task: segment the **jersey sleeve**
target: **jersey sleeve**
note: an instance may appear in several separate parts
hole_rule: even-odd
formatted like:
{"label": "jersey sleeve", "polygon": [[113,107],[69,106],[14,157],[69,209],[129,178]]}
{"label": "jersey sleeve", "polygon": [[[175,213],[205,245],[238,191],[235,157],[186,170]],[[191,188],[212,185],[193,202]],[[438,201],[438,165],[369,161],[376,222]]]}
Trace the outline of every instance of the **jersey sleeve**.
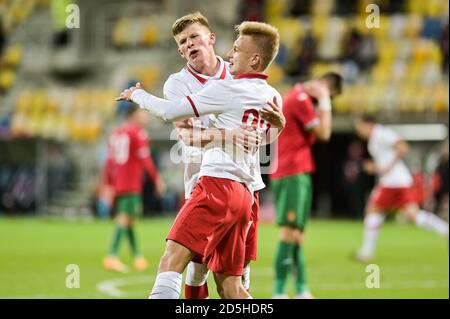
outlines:
{"label": "jersey sleeve", "polygon": [[378,136],[378,139],[384,143],[391,146],[395,145],[400,139],[399,135],[394,131],[391,129],[383,128]]}
{"label": "jersey sleeve", "polygon": [[175,101],[171,101],[164,99],[159,98],[141,89],[137,89],[132,93],[131,98],[132,101],[137,104],[143,109],[147,111],[153,115],[162,119],[166,121],[174,121],[191,118],[196,115],[189,101],[185,98]]}
{"label": "jersey sleeve", "polygon": [[189,95],[189,91],[186,87],[184,83],[172,76],[167,79],[167,80],[164,85],[163,89],[164,99],[172,101],[177,101],[183,98],[188,95]]}
{"label": "jersey sleeve", "polygon": [[158,177],[158,173],[156,168],[151,157],[150,146],[150,142],[147,134],[144,130],[140,130],[136,132],[135,140],[135,144],[136,146],[134,150],[136,156],[141,162],[145,170],[153,182],[157,182],[156,181]]}
{"label": "jersey sleeve", "polygon": [[203,115],[223,112],[231,107],[232,96],[231,91],[227,86],[222,84],[223,81],[215,81],[214,83],[203,89],[199,92],[177,101],[171,101],[159,98],[148,93],[142,89],[138,89],[133,92],[131,96],[131,100],[152,114],[166,121],[176,121],[193,117],[199,117]]}
{"label": "jersey sleeve", "polygon": [[300,122],[303,125],[304,129],[309,130],[320,123],[320,121],[315,112],[313,104],[311,100],[305,92],[301,92],[297,97],[299,104],[295,109],[295,116]]}
{"label": "jersey sleeve", "polygon": [[135,156],[140,159],[145,158],[150,156],[150,152],[149,141],[147,133],[143,130],[139,130],[133,135],[134,143],[133,143],[135,146],[133,152],[135,152]]}
{"label": "jersey sleeve", "polygon": [[196,117],[198,117],[209,114],[214,114],[221,113],[229,109],[234,106],[232,102],[233,98],[229,81],[221,80],[223,81],[215,81],[211,84],[200,91],[194,94],[187,96],[186,98],[190,103]]}

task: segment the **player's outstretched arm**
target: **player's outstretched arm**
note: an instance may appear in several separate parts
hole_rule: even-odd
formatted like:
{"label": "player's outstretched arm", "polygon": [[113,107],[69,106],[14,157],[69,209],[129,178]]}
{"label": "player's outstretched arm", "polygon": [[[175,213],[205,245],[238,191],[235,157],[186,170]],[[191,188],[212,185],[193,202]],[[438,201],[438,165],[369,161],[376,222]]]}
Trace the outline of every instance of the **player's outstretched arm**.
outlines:
{"label": "player's outstretched arm", "polygon": [[123,91],[116,100],[128,100],[135,103],[152,114],[166,121],[173,122],[191,118],[191,117],[222,112],[226,110],[230,104],[228,99],[218,99],[213,85],[211,85],[200,92],[177,101],[171,101],[159,98],[147,92],[141,88],[140,83],[135,86]]}

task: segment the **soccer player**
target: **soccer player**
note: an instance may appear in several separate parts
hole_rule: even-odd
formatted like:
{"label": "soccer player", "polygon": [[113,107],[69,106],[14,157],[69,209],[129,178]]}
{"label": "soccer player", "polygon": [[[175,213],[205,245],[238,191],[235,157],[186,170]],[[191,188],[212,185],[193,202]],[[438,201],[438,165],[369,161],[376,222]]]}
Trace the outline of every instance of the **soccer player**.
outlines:
{"label": "soccer player", "polygon": [[[302,247],[305,235],[305,228],[309,218],[312,199],[312,186],[311,175],[315,170],[312,149],[313,144],[318,140],[326,142],[330,139],[332,126],[331,98],[341,93],[342,89],[342,81],[341,76],[335,73],[327,73],[319,79],[296,85],[285,95],[283,111],[286,118],[286,125],[278,140],[277,170],[271,174],[271,185],[275,201],[277,216],[277,223],[280,227],[280,239],[275,260],[275,277],[274,298],[287,298],[286,289],[286,281],[291,268],[295,275],[295,287],[297,298],[310,299],[312,296],[307,285],[305,259]],[[319,107],[315,111],[315,103]]]}
{"label": "soccer player", "polygon": [[104,258],[103,265],[106,270],[121,272],[127,272],[128,268],[122,263],[118,257],[118,252],[121,241],[124,237],[128,238],[134,259],[133,265],[136,270],[143,271],[148,268],[148,262],[142,255],[138,248],[133,226],[135,218],[140,214],[142,209],[141,202],[141,195],[144,170],[154,183],[158,195],[164,194],[165,184],[156,169],[150,155],[149,140],[148,136],[144,129],[148,122],[148,114],[135,105],[132,105],[128,110],[126,122],[113,131],[109,139],[108,144],[108,157],[105,165],[104,176],[107,176],[114,188],[115,196],[115,202],[117,214],[116,221],[116,227],[110,250],[108,256]]}
{"label": "soccer player", "polygon": [[[181,288],[182,273],[188,263],[196,254],[203,255],[209,269],[213,271],[217,285],[223,290],[223,298],[246,298],[251,297],[241,283],[245,257],[245,241],[251,221],[251,211],[253,187],[255,183],[255,170],[259,162],[257,148],[250,152],[233,153],[226,149],[215,147],[204,152],[199,174],[200,178],[187,202],[178,215],[167,238],[166,248],[150,298],[178,298]],[[267,132],[266,138],[270,141],[278,136],[270,130],[267,122],[260,117],[260,111],[264,109],[269,101],[277,100],[277,105],[281,105],[281,98],[278,92],[267,84],[265,72],[277,53],[279,44],[278,31],[268,24],[255,22],[245,22],[238,26],[239,36],[230,52],[230,72],[235,76],[234,80],[215,81],[196,94],[191,94],[181,100],[172,102],[155,97],[138,88],[132,88],[121,93],[119,99],[130,99],[157,116],[168,121],[173,121],[210,114],[218,114],[213,124],[217,128],[238,128],[244,123],[251,124],[260,131]]]}
{"label": "soccer player", "polygon": [[363,139],[368,141],[368,150],[373,159],[365,162],[363,166],[365,172],[378,176],[378,182],[375,188],[373,189],[365,211],[363,244],[355,256],[359,261],[368,262],[374,257],[380,225],[384,222],[385,214],[394,210],[404,215],[408,221],[415,223],[417,227],[429,230],[448,238],[448,223],[431,213],[420,209],[411,193],[412,179],[411,175],[403,160],[409,149],[409,145],[392,130],[380,124],[373,117],[365,116],[355,121],[355,128],[358,135]]}
{"label": "soccer player", "polygon": [[[171,75],[164,84],[164,97],[168,100],[176,101],[186,96],[199,91],[214,80],[232,79],[232,76],[229,71],[229,63],[225,61],[214,53],[215,34],[211,30],[207,19],[199,11],[184,16],[176,20],[171,29],[181,57],[187,60],[187,65],[179,72]],[[230,139],[232,144],[235,137],[235,143],[242,144],[247,143],[250,147],[258,144],[258,137],[255,132],[247,129],[234,129],[232,134],[223,134],[223,130],[211,128],[208,124],[215,119],[215,115],[207,115],[185,121],[175,122],[174,126],[179,130],[183,143],[181,143],[185,161],[184,179],[185,187],[185,198],[188,199],[198,179],[203,152],[202,147],[208,147],[216,142],[222,143],[222,135]],[[207,276],[209,272],[207,266],[201,262],[203,256],[197,256],[188,264],[185,281],[185,299],[203,299],[208,298]],[[247,237],[246,264],[243,275],[244,286],[248,291],[250,283],[250,273],[249,260],[256,260],[257,222],[259,203],[259,190],[265,187],[260,176],[260,169],[259,164],[255,170],[256,181],[254,187],[253,221]],[[263,115],[274,127],[284,126],[282,113],[275,112],[272,117]]]}

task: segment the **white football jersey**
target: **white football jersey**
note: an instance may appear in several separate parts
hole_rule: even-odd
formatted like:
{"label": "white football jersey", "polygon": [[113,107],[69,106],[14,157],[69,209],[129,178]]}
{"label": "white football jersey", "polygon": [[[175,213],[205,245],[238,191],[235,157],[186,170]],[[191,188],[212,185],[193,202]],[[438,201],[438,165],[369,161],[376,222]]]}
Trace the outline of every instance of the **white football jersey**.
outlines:
{"label": "white football jersey", "polygon": [[[260,118],[260,110],[276,97],[279,106],[283,105],[280,94],[266,82],[266,76],[259,74],[252,74],[238,77],[233,80],[215,81],[203,90],[187,97],[196,117],[213,112],[217,115],[213,123],[214,127],[221,129],[230,129],[237,128],[244,124],[257,126],[259,130],[265,131],[269,128],[267,123]],[[200,170],[199,176],[210,176],[229,179],[245,183],[252,192],[261,189],[257,188],[261,177],[260,173],[259,150],[249,153],[245,153],[232,147],[222,148],[216,147],[205,151]]]}
{"label": "white football jersey", "polygon": [[[218,71],[215,75],[211,77],[198,73],[188,65],[179,72],[170,75],[164,85],[164,96],[166,100],[177,101],[191,94],[199,91],[209,84],[214,80],[233,79],[229,71],[229,63],[224,61],[221,57],[217,56],[220,63]],[[185,198],[188,199],[198,180],[203,153],[202,149],[198,147],[186,145],[180,140],[182,151],[184,167],[184,176]],[[208,128],[215,119],[215,115],[207,115],[196,118],[193,118],[193,125],[197,128]],[[259,164],[254,174],[258,175],[254,187],[255,190],[259,190],[265,187],[260,174],[260,166]],[[259,157],[259,152],[257,156]]]}
{"label": "white football jersey", "polygon": [[[370,154],[373,158],[377,167],[380,169],[384,168],[392,162],[396,155],[395,146],[396,142],[399,141],[399,136],[392,130],[381,125],[375,125],[368,142],[368,149]],[[403,160],[398,160],[392,169],[379,177],[379,184],[384,187],[393,188],[411,187],[413,181],[410,173]]]}
{"label": "white football jersey", "polygon": [[[199,117],[210,114],[215,114],[216,118],[212,125],[219,129],[231,129],[238,128],[243,124],[253,125],[263,132],[268,130],[269,124],[260,117],[260,110],[275,97],[278,105],[282,107],[282,100],[280,94],[266,82],[267,76],[262,74],[246,74],[236,77],[232,80],[213,81],[202,90],[177,102],[160,99],[142,90],[135,90],[132,95],[132,100],[151,113],[167,121],[174,121],[191,116]],[[252,192],[256,190],[257,180],[261,178],[260,174],[256,174],[256,170],[259,169],[259,150],[247,153],[231,148],[214,147],[204,152],[199,176],[209,176],[229,179],[244,183]]]}

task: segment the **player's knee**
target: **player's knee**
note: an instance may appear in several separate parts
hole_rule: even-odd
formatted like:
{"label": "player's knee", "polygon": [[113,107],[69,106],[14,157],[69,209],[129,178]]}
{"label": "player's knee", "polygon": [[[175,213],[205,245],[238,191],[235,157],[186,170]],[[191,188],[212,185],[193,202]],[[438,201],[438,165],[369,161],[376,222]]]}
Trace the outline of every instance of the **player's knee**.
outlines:
{"label": "player's knee", "polygon": [[125,228],[128,227],[128,216],[124,214],[119,214],[117,217],[116,222],[118,225]]}
{"label": "player's knee", "polygon": [[170,241],[168,241],[163,255],[161,258],[159,268],[159,272],[168,271],[175,271],[181,273],[183,272],[188,262],[192,259],[193,255],[188,249],[178,244],[174,244]]}

